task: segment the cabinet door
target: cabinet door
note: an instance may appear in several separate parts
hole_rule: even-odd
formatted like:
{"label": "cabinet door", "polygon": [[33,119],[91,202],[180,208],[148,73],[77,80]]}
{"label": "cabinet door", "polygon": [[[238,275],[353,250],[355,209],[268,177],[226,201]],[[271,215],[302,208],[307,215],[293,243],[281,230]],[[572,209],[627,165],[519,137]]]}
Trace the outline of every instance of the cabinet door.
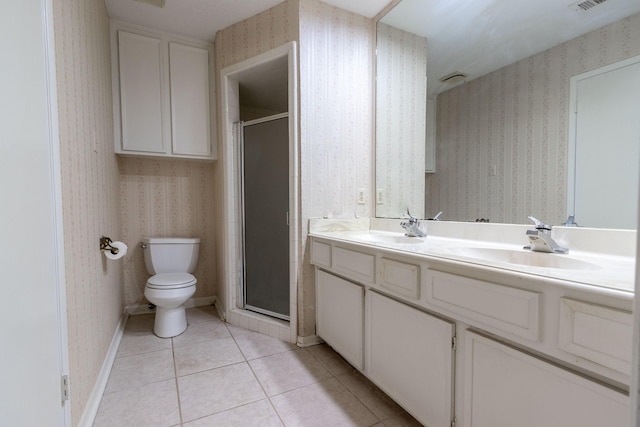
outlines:
{"label": "cabinet door", "polygon": [[210,122],[209,85],[209,53],[207,49],[200,48],[173,43],[169,43],[171,104],[172,148],[172,154],[194,156],[211,156]]}
{"label": "cabinet door", "polygon": [[453,356],[452,339],[455,330],[453,324],[376,293],[371,291],[367,295],[368,303],[367,328],[367,371],[369,378],[422,423],[430,427],[449,427],[453,417]]}
{"label": "cabinet door", "polygon": [[163,87],[162,64],[162,41],[155,38],[119,31],[118,36],[118,50],[120,85],[121,135],[121,151],[126,152],[164,153],[163,117],[162,96]]}
{"label": "cabinet door", "polygon": [[607,387],[510,347],[473,333],[468,333],[465,349],[466,358],[465,381],[465,402],[464,425],[476,427],[591,427],[623,427],[628,425],[628,397]]}
{"label": "cabinet door", "polygon": [[323,271],[318,270],[316,276],[317,334],[354,366],[359,370],[363,370],[363,354],[364,292],[363,287],[332,275]]}

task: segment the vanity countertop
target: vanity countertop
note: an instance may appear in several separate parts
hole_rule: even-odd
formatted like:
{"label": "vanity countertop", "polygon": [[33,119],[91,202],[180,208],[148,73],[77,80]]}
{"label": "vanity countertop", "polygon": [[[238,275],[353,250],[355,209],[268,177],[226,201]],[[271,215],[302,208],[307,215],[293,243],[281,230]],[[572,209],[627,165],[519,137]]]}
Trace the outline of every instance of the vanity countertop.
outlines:
{"label": "vanity countertop", "polygon": [[309,236],[398,252],[412,256],[424,257],[427,261],[462,265],[509,275],[532,276],[536,279],[560,285],[584,288],[630,299],[634,296],[635,260],[635,231],[554,228],[554,238],[571,249],[569,254],[553,254],[528,251],[522,248],[527,242],[525,231],[532,227],[517,225],[499,224],[443,223],[427,222],[428,233],[426,237],[418,238],[405,237],[396,224],[400,221],[358,219],[354,220],[311,220]]}

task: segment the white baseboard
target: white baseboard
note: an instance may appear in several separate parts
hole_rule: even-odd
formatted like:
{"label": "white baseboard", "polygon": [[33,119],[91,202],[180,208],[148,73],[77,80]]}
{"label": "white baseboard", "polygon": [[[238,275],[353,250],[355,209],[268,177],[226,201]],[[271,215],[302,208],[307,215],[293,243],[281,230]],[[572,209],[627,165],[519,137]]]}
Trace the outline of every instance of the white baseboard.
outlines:
{"label": "white baseboard", "polygon": [[[185,308],[191,308],[201,306],[214,305],[216,301],[216,297],[214,296],[207,297],[191,298],[185,303]],[[155,310],[148,307],[148,304],[139,304],[137,305],[130,305],[125,307],[125,312],[131,316],[135,315],[150,314],[155,313]]]}
{"label": "white baseboard", "polygon": [[309,336],[303,336],[305,337],[299,336],[297,338],[297,343],[296,343],[298,347],[308,347],[320,344],[324,342],[319,336],[315,335],[311,335]]}
{"label": "white baseboard", "polygon": [[[129,314],[125,310],[117,326],[103,363],[78,425],[80,427],[88,427],[92,426],[98,411],[100,404],[117,352]],[[71,393],[73,393],[73,378],[71,378]]]}

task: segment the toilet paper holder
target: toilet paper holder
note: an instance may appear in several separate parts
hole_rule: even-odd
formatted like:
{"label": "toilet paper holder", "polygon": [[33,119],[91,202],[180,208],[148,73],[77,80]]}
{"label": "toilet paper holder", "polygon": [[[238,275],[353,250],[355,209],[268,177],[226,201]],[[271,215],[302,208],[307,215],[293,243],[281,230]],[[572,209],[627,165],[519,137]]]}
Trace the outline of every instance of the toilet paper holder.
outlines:
{"label": "toilet paper holder", "polygon": [[108,237],[102,236],[100,239],[100,250],[103,251],[107,250],[111,252],[111,253],[115,255],[119,252],[119,249],[110,245],[113,243],[112,239]]}

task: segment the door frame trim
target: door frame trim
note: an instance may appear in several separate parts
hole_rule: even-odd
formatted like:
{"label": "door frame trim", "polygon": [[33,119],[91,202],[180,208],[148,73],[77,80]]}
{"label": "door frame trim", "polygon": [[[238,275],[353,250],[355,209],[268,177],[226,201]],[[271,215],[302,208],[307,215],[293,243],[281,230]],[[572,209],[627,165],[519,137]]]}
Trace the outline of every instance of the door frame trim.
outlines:
{"label": "door frame trim", "polygon": [[[233,123],[239,121],[238,82],[238,74],[257,66],[283,57],[287,57],[288,67],[289,158],[289,214],[290,316],[289,323],[283,322],[280,326],[279,337],[293,343],[297,342],[298,318],[298,281],[300,258],[300,179],[298,81],[297,45],[294,40],[279,47],[236,64],[223,68],[220,72],[220,113],[223,208],[222,207],[221,240],[222,263],[220,276],[222,281],[221,297],[222,311],[228,322],[249,325],[259,314],[236,308],[238,284],[242,277],[241,211],[237,169],[238,161],[238,151]],[[272,332],[275,319],[265,316],[264,324],[270,324],[269,335],[277,335]]]}

